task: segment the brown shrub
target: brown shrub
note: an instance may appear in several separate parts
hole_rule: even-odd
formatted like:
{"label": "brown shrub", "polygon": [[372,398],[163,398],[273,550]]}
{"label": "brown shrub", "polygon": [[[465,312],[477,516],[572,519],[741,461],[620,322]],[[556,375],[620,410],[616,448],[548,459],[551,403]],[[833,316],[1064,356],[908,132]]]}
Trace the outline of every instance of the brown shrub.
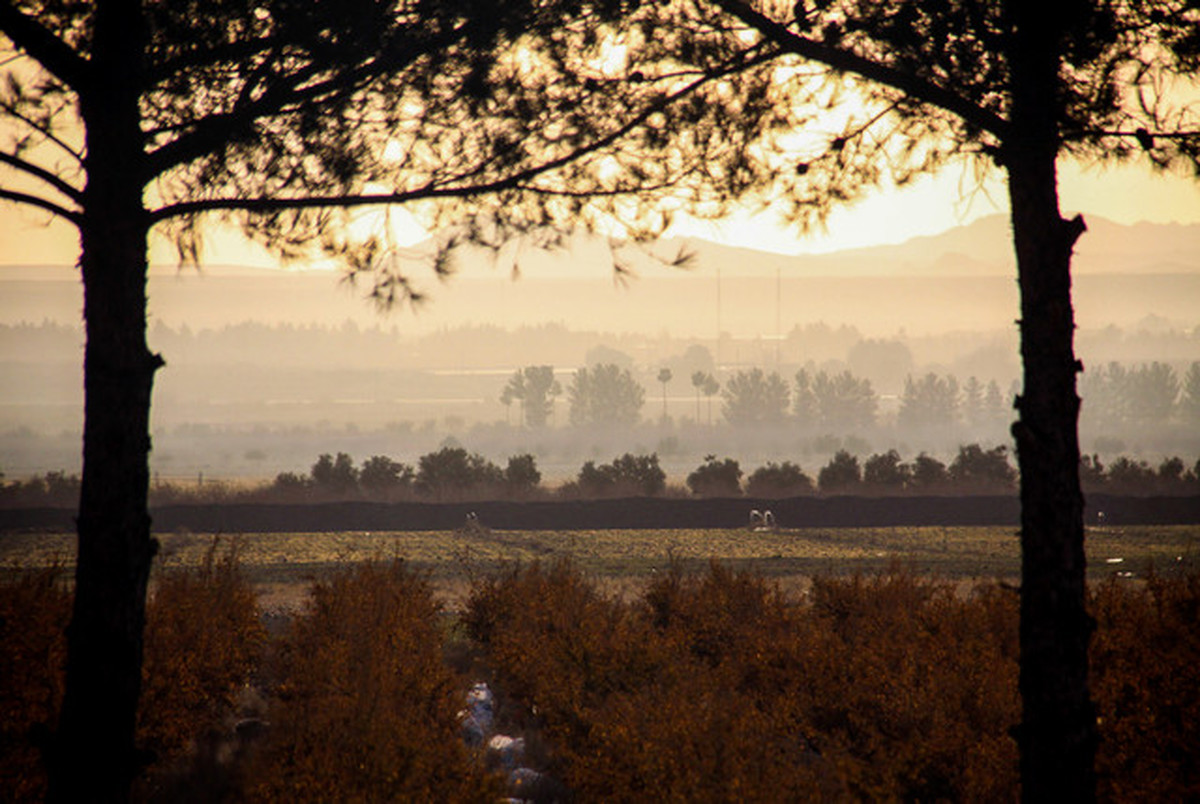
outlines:
{"label": "brown shrub", "polygon": [[1168,578],[1152,573],[1143,584],[1132,584],[1114,577],[1092,589],[1091,610],[1098,624],[1091,648],[1091,689],[1099,720],[1100,741],[1097,759],[1098,791],[1102,801],[1180,801],[1200,799],[1200,575]]}
{"label": "brown shrub", "polygon": [[813,614],[834,637],[813,669],[810,709],[822,749],[840,755],[855,797],[879,798],[992,800],[1010,798],[1017,787],[1017,749],[1007,730],[1019,721],[1015,635],[1016,598],[991,588],[966,601],[956,596],[951,586],[895,571],[870,578],[818,579],[813,586]]}
{"label": "brown shrub", "polygon": [[147,603],[143,681],[138,720],[138,740],[142,747],[153,750],[161,760],[177,756],[205,731],[219,727],[221,720],[233,711],[238,695],[257,670],[266,639],[254,592],[238,568],[239,544],[234,541],[219,558],[220,541],[214,538],[200,567],[173,571],[161,577]]}
{"label": "brown shrub", "polygon": [[47,736],[55,726],[63,692],[66,643],[64,632],[70,617],[72,596],[65,586],[60,568],[53,568],[23,573],[11,581],[0,584],[0,663],[0,788],[6,801],[32,801],[44,798],[46,779],[41,764],[37,735]]}
{"label": "brown shrub", "polygon": [[402,562],[364,564],[313,587],[307,611],[294,622],[282,648],[277,695],[270,714],[271,728],[266,742],[250,768],[247,795],[254,800],[339,801],[494,801],[500,793],[496,781],[486,776],[468,754],[461,739],[456,714],[463,703],[465,691],[442,661],[438,610],[426,579],[410,572]]}
{"label": "brown shrub", "polygon": [[1017,720],[1014,596],[990,589],[967,601],[956,598],[951,587],[895,573],[871,579],[823,580],[814,585],[812,604],[789,600],[762,578],[713,564],[702,577],[685,577],[677,565],[649,585],[642,601],[631,605],[601,598],[570,564],[514,570],[501,578],[475,585],[466,619],[496,667],[498,682],[536,712],[553,751],[553,769],[581,800],[770,801],[854,798],[1010,799],[1016,789],[1016,751],[1007,731]]}

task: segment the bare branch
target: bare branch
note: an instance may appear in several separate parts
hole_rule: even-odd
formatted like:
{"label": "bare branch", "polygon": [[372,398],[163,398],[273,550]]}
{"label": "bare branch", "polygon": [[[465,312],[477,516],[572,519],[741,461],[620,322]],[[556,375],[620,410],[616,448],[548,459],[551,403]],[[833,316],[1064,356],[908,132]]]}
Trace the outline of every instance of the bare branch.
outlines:
{"label": "bare branch", "polygon": [[49,200],[28,193],[0,188],[0,200],[5,200],[42,209],[62,218],[77,226],[81,224],[82,216],[79,212],[67,209]]}
{"label": "bare branch", "polygon": [[45,28],[33,17],[18,10],[12,0],[0,0],[0,28],[17,46],[35,59],[47,70],[69,87],[78,92],[89,83],[87,61],[61,40]]}
{"label": "bare branch", "polygon": [[1063,134],[1063,140],[1068,141],[1075,141],[1096,138],[1124,138],[1135,139],[1140,143],[1150,140],[1183,140],[1200,139],[1200,130],[1184,131],[1149,131],[1143,128],[1133,130],[1106,130],[1092,129],[1072,131]]}
{"label": "bare branch", "polygon": [[61,149],[79,162],[83,162],[83,154],[63,140],[46,127],[21,112],[12,103],[0,103],[0,110],[34,130],[48,141]]}
{"label": "bare branch", "polygon": [[852,73],[879,84],[899,90],[913,100],[939,108],[958,116],[968,123],[1004,141],[1008,130],[1008,122],[1001,117],[973,103],[965,97],[930,81],[845,50],[801,36],[791,31],[783,24],[773,20],[740,0],[714,0],[718,5],[764,36],[782,50],[845,72]]}
{"label": "bare branch", "polygon": [[76,203],[82,203],[82,192],[65,181],[55,174],[39,166],[11,154],[0,152],[0,163],[8,165],[19,171],[45,182]]}

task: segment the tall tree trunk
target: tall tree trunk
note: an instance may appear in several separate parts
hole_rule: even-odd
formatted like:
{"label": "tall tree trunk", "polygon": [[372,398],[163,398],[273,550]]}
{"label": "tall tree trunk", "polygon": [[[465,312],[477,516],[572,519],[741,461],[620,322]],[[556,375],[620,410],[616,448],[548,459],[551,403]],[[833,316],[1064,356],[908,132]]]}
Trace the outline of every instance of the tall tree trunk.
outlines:
{"label": "tall tree trunk", "polygon": [[1021,475],[1021,522],[1022,578],[1020,612],[1020,685],[1023,718],[1018,733],[1023,800],[1086,802],[1094,799],[1095,713],[1089,697],[1087,653],[1092,624],[1085,608],[1086,563],[1084,550],[1083,499],[1079,478],[1077,373],[1081,367],[1074,356],[1070,266],[1073,246],[1086,227],[1080,217],[1068,222],[1061,217],[1057,194],[1056,161],[1058,146],[1059,26],[1043,4],[1020,0],[1011,3],[1015,33],[1008,54],[1012,92],[1011,134],[1005,144],[1004,160],[1008,171],[1011,213],[1021,296],[1021,348],[1025,385],[1017,403],[1020,418],[1013,426]]}
{"label": "tall tree trunk", "polygon": [[91,65],[94,81],[79,100],[87,135],[86,183],[81,238],[86,336],[83,474],[77,527],[78,547],[74,609],[68,632],[66,688],[59,725],[49,756],[50,798],[56,801],[117,801],[126,800],[139,764],[134,745],[134,728],[140,691],[146,586],[154,550],[147,507],[150,399],[153,377],[162,360],[148,351],[146,340],[146,284],[148,223],[142,196],[145,181],[138,107],[142,45],[139,5],[131,0],[97,2]]}

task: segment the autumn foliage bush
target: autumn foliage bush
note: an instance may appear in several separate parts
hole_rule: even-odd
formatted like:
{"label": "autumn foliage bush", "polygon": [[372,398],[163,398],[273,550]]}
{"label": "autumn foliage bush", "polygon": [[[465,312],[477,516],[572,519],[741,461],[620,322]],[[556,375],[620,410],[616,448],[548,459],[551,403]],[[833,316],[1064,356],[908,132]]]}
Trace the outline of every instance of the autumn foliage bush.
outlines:
{"label": "autumn foliage bush", "polygon": [[63,670],[66,653],[64,630],[69,620],[72,596],[66,587],[61,569],[54,567],[22,574],[0,585],[0,792],[4,800],[21,801],[39,800],[44,796],[45,784],[38,747],[38,735],[47,736],[55,724],[63,693]]}
{"label": "autumn foliage bush", "polygon": [[427,581],[398,562],[361,564],[313,587],[307,610],[294,621],[282,644],[268,738],[248,771],[247,798],[262,801],[496,801],[500,795],[500,787],[467,752],[460,735],[457,713],[464,703],[463,686],[443,661],[439,610]]}
{"label": "autumn foliage bush", "polygon": [[[580,801],[1011,800],[1018,789],[1017,751],[1010,729],[1019,722],[1017,596],[1010,586],[984,585],[965,595],[950,585],[895,570],[875,577],[816,578],[806,599],[788,597],[763,578],[712,564],[706,573],[686,576],[677,564],[653,580],[635,602],[604,598],[569,562],[546,566],[537,564],[475,583],[463,620],[495,668],[497,682],[525,707],[530,724],[542,730],[553,751],[549,762]],[[1114,582],[1099,585],[1092,600],[1100,625],[1093,652],[1095,689],[1103,741],[1098,762],[1103,799],[1122,800],[1195,798],[1200,671],[1197,631],[1200,579],[1151,579],[1143,586]]]}
{"label": "autumn foliage bush", "polygon": [[[137,789],[144,799],[186,791],[177,779],[204,779],[203,771],[182,772],[206,733],[229,728],[238,695],[251,680],[268,699],[266,735],[244,747],[219,790],[231,800],[496,801],[503,790],[478,753],[466,748],[457,714],[475,677],[458,677],[445,661],[447,634],[465,634],[476,653],[471,667],[498,688],[506,725],[539,746],[537,761],[581,801],[1013,800],[1018,790],[1016,746],[1010,731],[1017,722],[1017,593],[1012,587],[988,583],[967,591],[896,568],[876,576],[816,577],[805,594],[785,593],[765,578],[716,563],[693,575],[674,562],[631,600],[607,596],[570,561],[511,568],[476,580],[456,626],[438,606],[427,579],[398,562],[358,564],[312,587],[308,604],[277,637],[263,631],[252,591],[238,570],[236,545],[222,553],[215,544],[201,567],[157,578],[148,609],[144,685],[138,740],[159,758],[146,778],[176,773],[175,787],[145,782]],[[1101,732],[1096,766],[1100,800],[1197,800],[1200,790],[1200,576],[1150,576],[1134,581],[1116,578],[1092,586],[1092,690]],[[12,576],[0,585],[0,785],[3,800],[39,800],[44,790],[37,744],[53,727],[61,698],[70,592],[62,572],[51,570]]]}
{"label": "autumn foliage bush", "polygon": [[[194,748],[194,740],[218,725],[257,664],[264,637],[253,592],[238,570],[236,545],[218,557],[218,544],[214,542],[200,568],[168,573],[156,583],[147,605],[142,691],[137,724],[137,741],[156,761],[153,774]],[[62,699],[66,654],[65,628],[69,621],[72,595],[63,572],[53,569],[26,573],[0,586],[0,712],[3,734],[0,762],[0,786],[12,800],[38,800],[44,795],[45,779],[38,750],[53,728]]]}
{"label": "autumn foliage bush", "polygon": [[172,570],[159,580],[148,601],[144,649],[143,684],[137,727],[139,743],[162,758],[178,755],[204,730],[217,728],[235,707],[239,693],[254,679],[266,639],[253,589],[238,569],[238,545],[235,541],[219,556],[219,542],[214,540],[198,568]]}
{"label": "autumn foliage bush", "polygon": [[1090,609],[1098,624],[1091,648],[1092,675],[1091,688],[1099,722],[1100,741],[1097,759],[1098,791],[1101,800],[1128,801],[1200,801],[1200,575],[1169,577],[1152,574],[1143,583],[1133,584],[1114,578],[1091,589]]}

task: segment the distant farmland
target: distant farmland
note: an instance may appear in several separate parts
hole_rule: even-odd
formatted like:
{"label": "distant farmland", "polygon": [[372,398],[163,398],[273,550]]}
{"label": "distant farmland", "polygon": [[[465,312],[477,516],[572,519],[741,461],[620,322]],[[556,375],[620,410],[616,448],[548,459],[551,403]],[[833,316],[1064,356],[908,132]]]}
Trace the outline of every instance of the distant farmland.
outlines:
{"label": "distant farmland", "polygon": [[[430,577],[444,593],[456,598],[472,578],[511,564],[569,558],[585,573],[619,588],[638,583],[674,559],[691,569],[700,569],[711,559],[788,583],[801,582],[813,575],[871,573],[897,565],[919,574],[959,581],[1019,579],[1019,544],[1014,527],[946,527],[815,528],[756,531],[745,529],[702,529],[531,531],[477,531],[259,533],[219,537],[239,544],[241,569],[262,593],[288,600],[298,599],[312,580],[326,577],[339,566],[374,559],[401,558]],[[1095,527],[1086,533],[1090,575],[1096,580],[1119,573],[1131,578],[1142,576],[1152,567],[1164,575],[1196,569],[1199,562],[1200,525]],[[64,533],[0,534],[0,566],[3,572],[58,563],[69,569],[73,564],[74,536]],[[155,570],[199,565],[215,534],[179,532],[158,535],[162,546]]]}

